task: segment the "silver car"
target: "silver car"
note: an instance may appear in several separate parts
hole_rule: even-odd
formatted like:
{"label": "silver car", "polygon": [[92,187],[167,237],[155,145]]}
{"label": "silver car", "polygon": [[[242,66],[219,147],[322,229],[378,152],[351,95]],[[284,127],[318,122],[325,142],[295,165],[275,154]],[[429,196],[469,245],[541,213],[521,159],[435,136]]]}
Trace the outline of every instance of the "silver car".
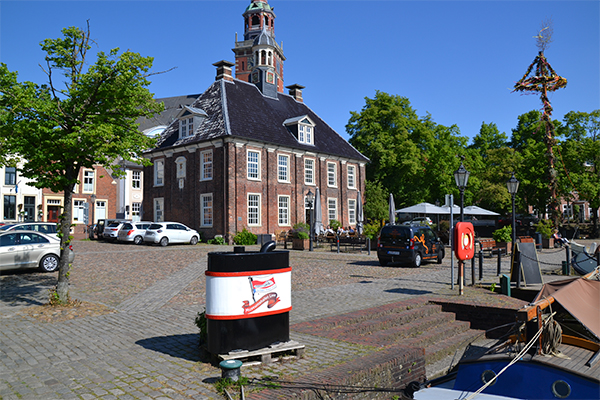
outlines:
{"label": "silver car", "polygon": [[19,230],[27,230],[39,232],[43,233],[58,239],[57,233],[58,229],[58,223],[42,222],[26,222],[24,223],[19,223],[1,226],[0,228],[0,232],[4,231]]}
{"label": "silver car", "polygon": [[[16,269],[23,268],[38,268],[44,272],[52,272],[58,269],[60,258],[60,240],[39,232],[32,231],[12,230],[11,231],[0,233],[0,270]],[[68,246],[68,257],[70,264],[74,259],[74,254],[72,245]]]}
{"label": "silver car", "polygon": [[102,235],[104,240],[109,240],[116,241],[118,237],[118,232],[123,225],[124,224],[132,221],[113,221],[104,227],[103,233]]}
{"label": "silver car", "polygon": [[188,243],[194,245],[198,243],[200,236],[198,232],[180,223],[174,222],[158,222],[152,224],[146,231],[144,238],[144,242],[149,245],[158,243],[162,246],[166,246],[170,243]]}
{"label": "silver car", "polygon": [[143,243],[145,233],[152,223],[152,222],[139,221],[137,222],[130,222],[123,224],[118,232],[117,239],[120,242],[132,242],[138,245]]}

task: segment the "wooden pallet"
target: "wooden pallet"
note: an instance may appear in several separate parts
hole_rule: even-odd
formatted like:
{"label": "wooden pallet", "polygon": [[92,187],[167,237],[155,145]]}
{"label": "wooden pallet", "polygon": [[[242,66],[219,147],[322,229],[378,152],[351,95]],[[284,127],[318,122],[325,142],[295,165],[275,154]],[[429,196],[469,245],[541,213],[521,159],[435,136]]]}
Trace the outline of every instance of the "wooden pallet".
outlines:
{"label": "wooden pallet", "polygon": [[243,366],[247,366],[263,364],[269,364],[276,361],[302,357],[306,346],[292,340],[290,341],[276,344],[260,349],[251,351],[245,350],[230,352],[226,354],[213,355],[217,358],[217,363],[224,360],[230,360],[234,359],[242,361]]}

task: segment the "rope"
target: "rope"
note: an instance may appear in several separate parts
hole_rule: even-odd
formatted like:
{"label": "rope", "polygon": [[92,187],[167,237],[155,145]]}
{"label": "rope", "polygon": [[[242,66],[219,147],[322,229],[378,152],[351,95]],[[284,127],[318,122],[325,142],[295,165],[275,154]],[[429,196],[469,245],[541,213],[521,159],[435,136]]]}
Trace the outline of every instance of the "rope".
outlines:
{"label": "rope", "polygon": [[490,380],[479,389],[475,392],[468,396],[465,400],[471,400],[485,390],[489,386],[496,381],[496,379],[510,367],[520,360],[529,350],[536,342],[539,337],[542,333],[547,321],[544,321],[544,324],[541,329],[538,330],[534,336],[520,352],[511,360],[509,364],[504,367],[496,376],[495,378]]}

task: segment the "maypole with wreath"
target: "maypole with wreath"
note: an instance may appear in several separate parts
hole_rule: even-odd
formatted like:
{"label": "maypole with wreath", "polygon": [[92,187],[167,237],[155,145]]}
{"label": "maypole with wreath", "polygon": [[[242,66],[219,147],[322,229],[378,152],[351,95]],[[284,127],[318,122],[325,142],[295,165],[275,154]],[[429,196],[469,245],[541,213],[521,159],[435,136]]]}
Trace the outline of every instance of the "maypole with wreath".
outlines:
{"label": "maypole with wreath", "polygon": [[535,36],[539,53],[527,70],[523,77],[514,86],[513,92],[517,92],[534,93],[539,92],[543,105],[543,111],[541,119],[545,130],[545,134],[544,138],[547,149],[549,188],[551,197],[549,207],[554,226],[558,226],[560,214],[558,209],[557,188],[557,172],[555,168],[555,159],[553,147],[556,143],[554,136],[554,126],[551,119],[552,111],[552,107],[547,93],[566,87],[567,83],[566,79],[556,74],[545,57],[544,52],[551,42],[553,30],[551,20],[542,25],[542,29],[537,36]]}

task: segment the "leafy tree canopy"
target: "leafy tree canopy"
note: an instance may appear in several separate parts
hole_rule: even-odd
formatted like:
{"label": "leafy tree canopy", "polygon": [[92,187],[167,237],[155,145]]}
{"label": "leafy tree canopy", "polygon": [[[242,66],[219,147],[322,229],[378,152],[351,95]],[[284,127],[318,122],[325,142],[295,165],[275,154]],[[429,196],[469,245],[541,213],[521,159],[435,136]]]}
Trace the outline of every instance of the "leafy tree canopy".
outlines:
{"label": "leafy tree canopy", "polygon": [[[18,158],[24,162],[20,172],[25,176],[34,180],[33,186],[64,192],[64,221],[71,221],[72,209],[72,195],[81,168],[92,168],[96,165],[102,165],[110,169],[114,161],[120,158],[148,164],[148,160],[138,158],[141,153],[153,145],[154,140],[140,133],[135,119],[142,117],[150,117],[163,109],[163,105],[155,102],[147,87],[151,83],[148,79],[153,59],[128,51],[120,53],[118,49],[98,53],[95,62],[91,63],[87,58],[90,39],[89,24],[86,31],[76,27],[62,29],[63,38],[43,40],[41,46],[46,53],[44,70],[49,80],[41,85],[31,82],[17,82],[17,72],[11,72],[5,63],[0,64],[0,153],[3,164]],[[57,291],[62,303],[68,299],[68,257],[61,257]],[[69,222],[61,226],[63,250],[69,239]],[[116,175],[122,172],[112,168]],[[65,80],[57,79],[61,75]]]}

